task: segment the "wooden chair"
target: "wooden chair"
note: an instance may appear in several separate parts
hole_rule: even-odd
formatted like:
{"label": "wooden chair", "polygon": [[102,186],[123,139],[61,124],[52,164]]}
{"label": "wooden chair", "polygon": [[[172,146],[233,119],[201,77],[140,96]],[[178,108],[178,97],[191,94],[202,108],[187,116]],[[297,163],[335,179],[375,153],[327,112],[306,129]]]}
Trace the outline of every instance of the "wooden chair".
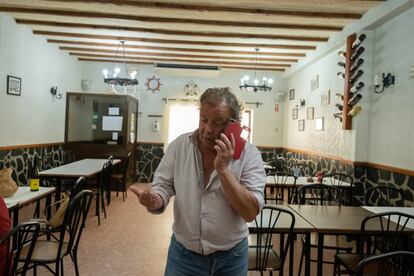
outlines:
{"label": "wooden chair", "polygon": [[[248,270],[255,271],[260,271],[262,276],[264,271],[269,271],[269,275],[273,275],[273,271],[283,271],[284,264],[290,244],[293,238],[293,230],[295,223],[295,215],[290,211],[273,206],[264,206],[259,216],[254,220],[256,232],[250,235],[255,235],[255,243],[249,245],[249,251]],[[279,241],[279,252],[273,247],[272,238],[274,233],[274,229],[278,227],[278,222],[283,216],[283,219],[288,219],[289,230],[287,233],[287,239],[282,235]]]}
{"label": "wooden chair", "polygon": [[356,269],[356,276],[372,275],[381,276],[387,276],[391,275],[396,276],[414,276],[414,252],[406,251],[395,251],[388,253],[382,254],[375,256],[368,257],[359,262]]}
{"label": "wooden chair", "polygon": [[112,183],[116,183],[117,184],[116,191],[117,196],[120,189],[122,190],[122,194],[123,200],[124,202],[127,195],[127,189],[126,191],[127,181],[128,171],[130,160],[132,156],[132,152],[129,152],[124,164],[123,169],[121,174],[112,174]]}
{"label": "wooden chair", "polygon": [[[273,172],[268,174],[267,177],[269,177],[273,178],[273,183],[267,183],[265,187],[265,203],[268,204],[277,204],[281,203],[284,199],[285,189],[287,185],[287,183],[292,183],[293,188],[296,184],[296,179],[297,178],[292,175],[285,172],[281,172],[277,171],[279,172]],[[288,191],[288,200],[290,203],[291,197]]]}
{"label": "wooden chair", "polygon": [[[339,206],[343,205],[342,191],[338,188],[334,186],[320,183],[311,184],[300,187],[298,191],[299,199],[299,204],[317,205],[324,206]],[[340,244],[339,235],[334,235],[335,240],[329,239],[325,239],[323,246],[324,250],[334,250],[337,252],[343,252],[350,253],[353,248],[349,245],[345,246]],[[302,253],[299,266],[299,274],[300,276],[304,257],[306,250],[306,245],[304,236],[302,238]],[[313,232],[311,235],[310,248],[318,248],[318,243],[317,236]],[[322,260],[323,263],[333,264],[335,262],[331,261]],[[315,258],[309,261],[316,262]]]}
{"label": "wooden chair", "polygon": [[403,207],[405,206],[404,199],[404,194],[402,190],[396,187],[385,185],[380,185],[366,189],[364,194],[365,196],[365,205],[370,206],[386,206]]}
{"label": "wooden chair", "polygon": [[[81,236],[85,223],[90,206],[92,197],[92,191],[84,190],[71,199],[65,213],[64,221],[57,239],[45,240],[38,240],[34,248],[33,253],[29,262],[30,264],[29,269],[33,268],[36,275],[37,266],[42,266],[46,268],[54,275],[63,275],[64,271],[63,264],[63,258],[69,254],[74,264],[76,276],[79,276],[79,272],[77,260],[77,251]],[[19,261],[26,259],[29,253],[25,250],[22,250],[22,255]]]}
{"label": "wooden chair", "polygon": [[[29,267],[29,262],[30,260],[37,241],[40,227],[40,224],[36,222],[27,222],[19,224],[15,227],[8,233],[0,239],[0,248],[6,248],[5,252],[6,252],[5,258],[0,260],[0,272],[2,273],[0,276],[4,276],[25,275]],[[26,252],[22,257],[22,251]],[[16,244],[12,244],[13,241]]]}
{"label": "wooden chair", "polygon": [[[335,255],[334,275],[345,273],[352,275],[356,274],[358,265],[361,261],[368,257],[375,255],[392,252],[398,250],[403,250],[408,245],[407,238],[409,233],[405,233],[407,224],[414,222],[414,216],[399,212],[385,212],[381,213],[375,214],[366,217],[361,223],[361,232],[357,249],[357,253],[346,253],[348,254],[340,253]],[[370,241],[373,236],[378,243],[372,249],[371,242],[365,243],[365,241]],[[368,234],[369,229],[377,229],[376,234]],[[341,266],[345,269],[340,270]]]}

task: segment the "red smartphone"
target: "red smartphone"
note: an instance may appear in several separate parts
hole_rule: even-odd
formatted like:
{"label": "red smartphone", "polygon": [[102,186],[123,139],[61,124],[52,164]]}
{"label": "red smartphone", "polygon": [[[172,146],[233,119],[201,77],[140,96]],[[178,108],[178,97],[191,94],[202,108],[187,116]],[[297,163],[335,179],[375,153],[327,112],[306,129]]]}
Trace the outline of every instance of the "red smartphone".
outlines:
{"label": "red smartphone", "polygon": [[236,161],[237,160],[239,159],[243,150],[247,140],[250,133],[250,129],[246,126],[242,126],[238,121],[231,119],[228,123],[223,132],[230,141],[231,141],[230,134],[232,133],[234,137],[235,141],[235,148],[233,157]]}

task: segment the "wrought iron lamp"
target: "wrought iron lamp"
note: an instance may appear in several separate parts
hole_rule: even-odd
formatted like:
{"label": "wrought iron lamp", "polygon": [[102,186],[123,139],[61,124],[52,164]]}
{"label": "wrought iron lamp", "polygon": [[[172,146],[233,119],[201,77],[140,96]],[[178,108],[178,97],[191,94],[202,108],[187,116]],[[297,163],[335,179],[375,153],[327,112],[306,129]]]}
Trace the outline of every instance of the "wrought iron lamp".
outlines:
{"label": "wrought iron lamp", "polygon": [[[126,50],[125,41],[120,41],[117,50],[116,55],[113,62],[114,64],[114,68],[112,72],[106,69],[105,68],[102,72],[104,76],[104,82],[108,84],[113,86],[113,89],[115,85],[127,87],[125,86],[131,86],[138,85],[138,80],[136,79],[137,71],[134,71],[130,73],[129,77],[126,77],[128,70],[126,60]],[[119,67],[115,67],[117,63],[122,63],[124,66],[124,72],[122,77],[121,75],[121,70]]]}
{"label": "wrought iron lamp", "polygon": [[249,83],[250,78],[247,74],[242,78],[241,79],[239,88],[243,91],[255,91],[253,92],[261,91],[268,92],[266,91],[271,91],[272,87],[271,86],[273,83],[273,79],[265,77],[262,78],[262,82],[261,85],[259,81],[257,78],[257,67],[258,57],[260,49],[259,48],[255,48],[256,54],[254,62],[254,70],[253,83]]}

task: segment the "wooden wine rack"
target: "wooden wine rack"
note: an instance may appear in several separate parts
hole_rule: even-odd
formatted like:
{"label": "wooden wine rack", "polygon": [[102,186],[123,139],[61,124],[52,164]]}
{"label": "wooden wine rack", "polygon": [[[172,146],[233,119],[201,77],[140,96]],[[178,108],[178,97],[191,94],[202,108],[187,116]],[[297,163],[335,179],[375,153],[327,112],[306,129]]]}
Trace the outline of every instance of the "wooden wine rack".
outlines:
{"label": "wooden wine rack", "polygon": [[352,87],[352,83],[350,82],[351,74],[350,69],[353,64],[354,61],[350,60],[353,53],[352,45],[353,43],[356,39],[356,34],[354,33],[347,37],[346,44],[346,51],[345,74],[345,83],[343,101],[343,113],[342,117],[343,129],[347,130],[351,130],[352,128],[352,116],[349,116],[348,113],[352,108],[348,103],[349,100],[352,96],[350,92],[350,90]]}

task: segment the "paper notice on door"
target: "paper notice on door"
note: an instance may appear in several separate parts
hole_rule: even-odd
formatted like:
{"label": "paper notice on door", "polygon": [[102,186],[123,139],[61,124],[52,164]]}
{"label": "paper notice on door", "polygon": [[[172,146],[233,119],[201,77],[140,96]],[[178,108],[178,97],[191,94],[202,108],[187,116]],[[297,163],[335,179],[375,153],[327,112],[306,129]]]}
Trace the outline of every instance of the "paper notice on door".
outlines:
{"label": "paper notice on door", "polygon": [[112,132],[112,140],[118,140],[118,132]]}

